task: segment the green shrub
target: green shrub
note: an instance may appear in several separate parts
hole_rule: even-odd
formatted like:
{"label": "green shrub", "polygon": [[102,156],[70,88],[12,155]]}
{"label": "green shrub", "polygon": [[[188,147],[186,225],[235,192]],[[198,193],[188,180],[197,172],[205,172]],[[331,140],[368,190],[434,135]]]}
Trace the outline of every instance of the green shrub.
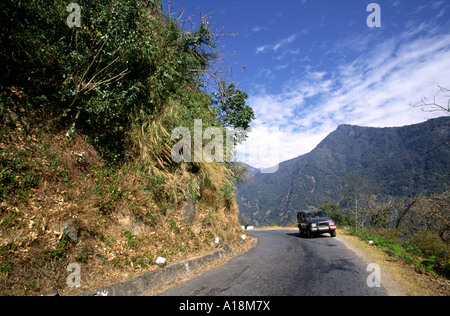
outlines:
{"label": "green shrub", "polygon": [[76,1],[81,7],[81,27],[71,29],[65,24],[69,14],[66,10],[67,2],[62,0],[50,1],[43,0],[29,1],[7,0],[0,3],[1,26],[2,40],[0,66],[2,70],[0,85],[6,86],[15,85],[32,98],[31,109],[42,111],[57,127],[73,133],[80,132],[88,136],[109,162],[116,163],[123,161],[127,147],[126,137],[132,122],[141,124],[168,109],[170,103],[176,101],[185,112],[173,126],[184,126],[183,117],[203,118],[206,125],[217,121],[207,107],[212,103],[211,98],[199,91],[200,77],[204,75],[212,60],[216,58],[213,35],[204,24],[192,32],[186,32],[179,27],[176,20],[169,16],[162,16],[160,1],[128,0]]}
{"label": "green shrub", "polygon": [[0,200],[9,199],[13,196],[17,196],[20,200],[25,201],[28,199],[28,195],[30,190],[38,185],[40,177],[39,172],[33,169],[32,164],[26,152],[24,151],[12,149],[6,149],[0,155]]}
{"label": "green shrub", "polygon": [[395,257],[402,258],[407,261],[412,263],[426,272],[435,273],[439,273],[447,277],[449,276],[449,257],[448,246],[436,235],[430,232],[425,231],[417,235],[416,237],[409,241],[403,241],[387,234],[387,230],[374,231],[362,230],[364,229],[357,230],[350,228],[351,233],[367,241],[372,240],[376,246],[387,251],[391,255]]}

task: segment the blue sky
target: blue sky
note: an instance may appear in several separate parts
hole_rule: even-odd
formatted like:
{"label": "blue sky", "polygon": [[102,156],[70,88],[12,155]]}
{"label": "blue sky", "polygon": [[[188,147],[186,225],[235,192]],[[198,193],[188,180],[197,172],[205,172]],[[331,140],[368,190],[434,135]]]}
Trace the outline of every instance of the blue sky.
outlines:
{"label": "blue sky", "polygon": [[[311,151],[322,140],[340,124],[382,127],[400,126],[417,123],[445,114],[441,112],[424,112],[410,105],[419,103],[423,97],[431,98],[438,92],[438,85],[450,88],[450,0],[393,0],[389,1],[335,0],[171,0],[171,11],[175,17],[182,8],[187,9],[180,20],[193,16],[193,23],[199,25],[199,12],[208,14],[210,27],[213,32],[238,35],[225,37],[220,40],[220,49],[225,55],[224,66],[231,66],[234,72],[233,80],[250,95],[248,104],[254,108],[257,117],[252,126],[252,131],[246,143],[238,148],[239,159],[255,167],[269,167]],[[376,2],[381,7],[381,28],[369,28],[366,21],[371,12],[365,11],[371,2]]]}

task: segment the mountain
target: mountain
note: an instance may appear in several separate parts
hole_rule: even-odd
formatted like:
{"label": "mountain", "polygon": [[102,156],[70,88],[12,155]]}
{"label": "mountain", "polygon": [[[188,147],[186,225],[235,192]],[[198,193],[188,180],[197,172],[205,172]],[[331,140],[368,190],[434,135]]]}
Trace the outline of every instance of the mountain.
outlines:
{"label": "mountain", "polygon": [[329,135],[311,152],[294,159],[281,163],[278,172],[271,174],[256,173],[249,181],[239,186],[237,192],[237,201],[239,206],[241,220],[257,225],[276,223],[282,225],[293,221],[297,210],[320,206],[325,201],[339,202],[346,187],[348,178],[350,173],[356,174],[367,180],[371,187],[376,189],[374,193],[378,198],[389,196],[410,196],[426,192],[438,192],[443,190],[448,183],[448,176],[450,164],[450,150],[448,143],[450,132],[450,117],[442,117],[419,124],[401,127],[385,128],[376,128],[347,125],[341,125]]}
{"label": "mountain", "polygon": [[253,167],[245,163],[241,162],[240,161],[240,165],[246,168],[247,170],[247,174],[251,176],[253,176],[257,174],[261,171],[261,169]]}

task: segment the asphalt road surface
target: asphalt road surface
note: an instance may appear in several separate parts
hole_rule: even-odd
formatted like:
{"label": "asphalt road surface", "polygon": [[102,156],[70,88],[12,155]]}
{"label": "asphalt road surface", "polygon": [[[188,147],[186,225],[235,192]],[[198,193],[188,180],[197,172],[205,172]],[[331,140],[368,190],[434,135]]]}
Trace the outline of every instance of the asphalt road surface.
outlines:
{"label": "asphalt road surface", "polygon": [[368,286],[367,279],[375,280],[367,270],[369,263],[364,261],[347,248],[339,238],[330,238],[328,233],[322,237],[310,238],[300,238],[298,230],[263,230],[250,232],[250,235],[257,237],[259,241],[258,245],[247,253],[232,259],[224,265],[209,271],[186,283],[161,294],[167,296],[328,296],[376,296],[388,294],[384,287]]}

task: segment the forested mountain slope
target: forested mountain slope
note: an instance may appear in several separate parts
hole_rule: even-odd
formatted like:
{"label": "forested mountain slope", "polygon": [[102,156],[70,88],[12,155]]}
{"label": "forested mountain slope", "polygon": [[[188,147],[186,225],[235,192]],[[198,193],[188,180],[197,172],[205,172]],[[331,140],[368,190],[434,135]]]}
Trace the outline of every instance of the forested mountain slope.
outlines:
{"label": "forested mountain slope", "polygon": [[345,193],[351,185],[351,175],[356,175],[364,181],[376,199],[381,200],[389,196],[412,196],[423,193],[442,192],[447,188],[450,163],[450,150],[448,143],[450,132],[450,117],[442,117],[419,124],[409,126],[389,128],[376,128],[342,125],[329,135],[310,153],[280,164],[278,172],[271,174],[258,173],[247,183],[240,186],[238,192],[238,201],[241,219],[252,224],[285,224],[294,220],[296,210],[318,207],[325,201],[336,202],[345,207]]}

